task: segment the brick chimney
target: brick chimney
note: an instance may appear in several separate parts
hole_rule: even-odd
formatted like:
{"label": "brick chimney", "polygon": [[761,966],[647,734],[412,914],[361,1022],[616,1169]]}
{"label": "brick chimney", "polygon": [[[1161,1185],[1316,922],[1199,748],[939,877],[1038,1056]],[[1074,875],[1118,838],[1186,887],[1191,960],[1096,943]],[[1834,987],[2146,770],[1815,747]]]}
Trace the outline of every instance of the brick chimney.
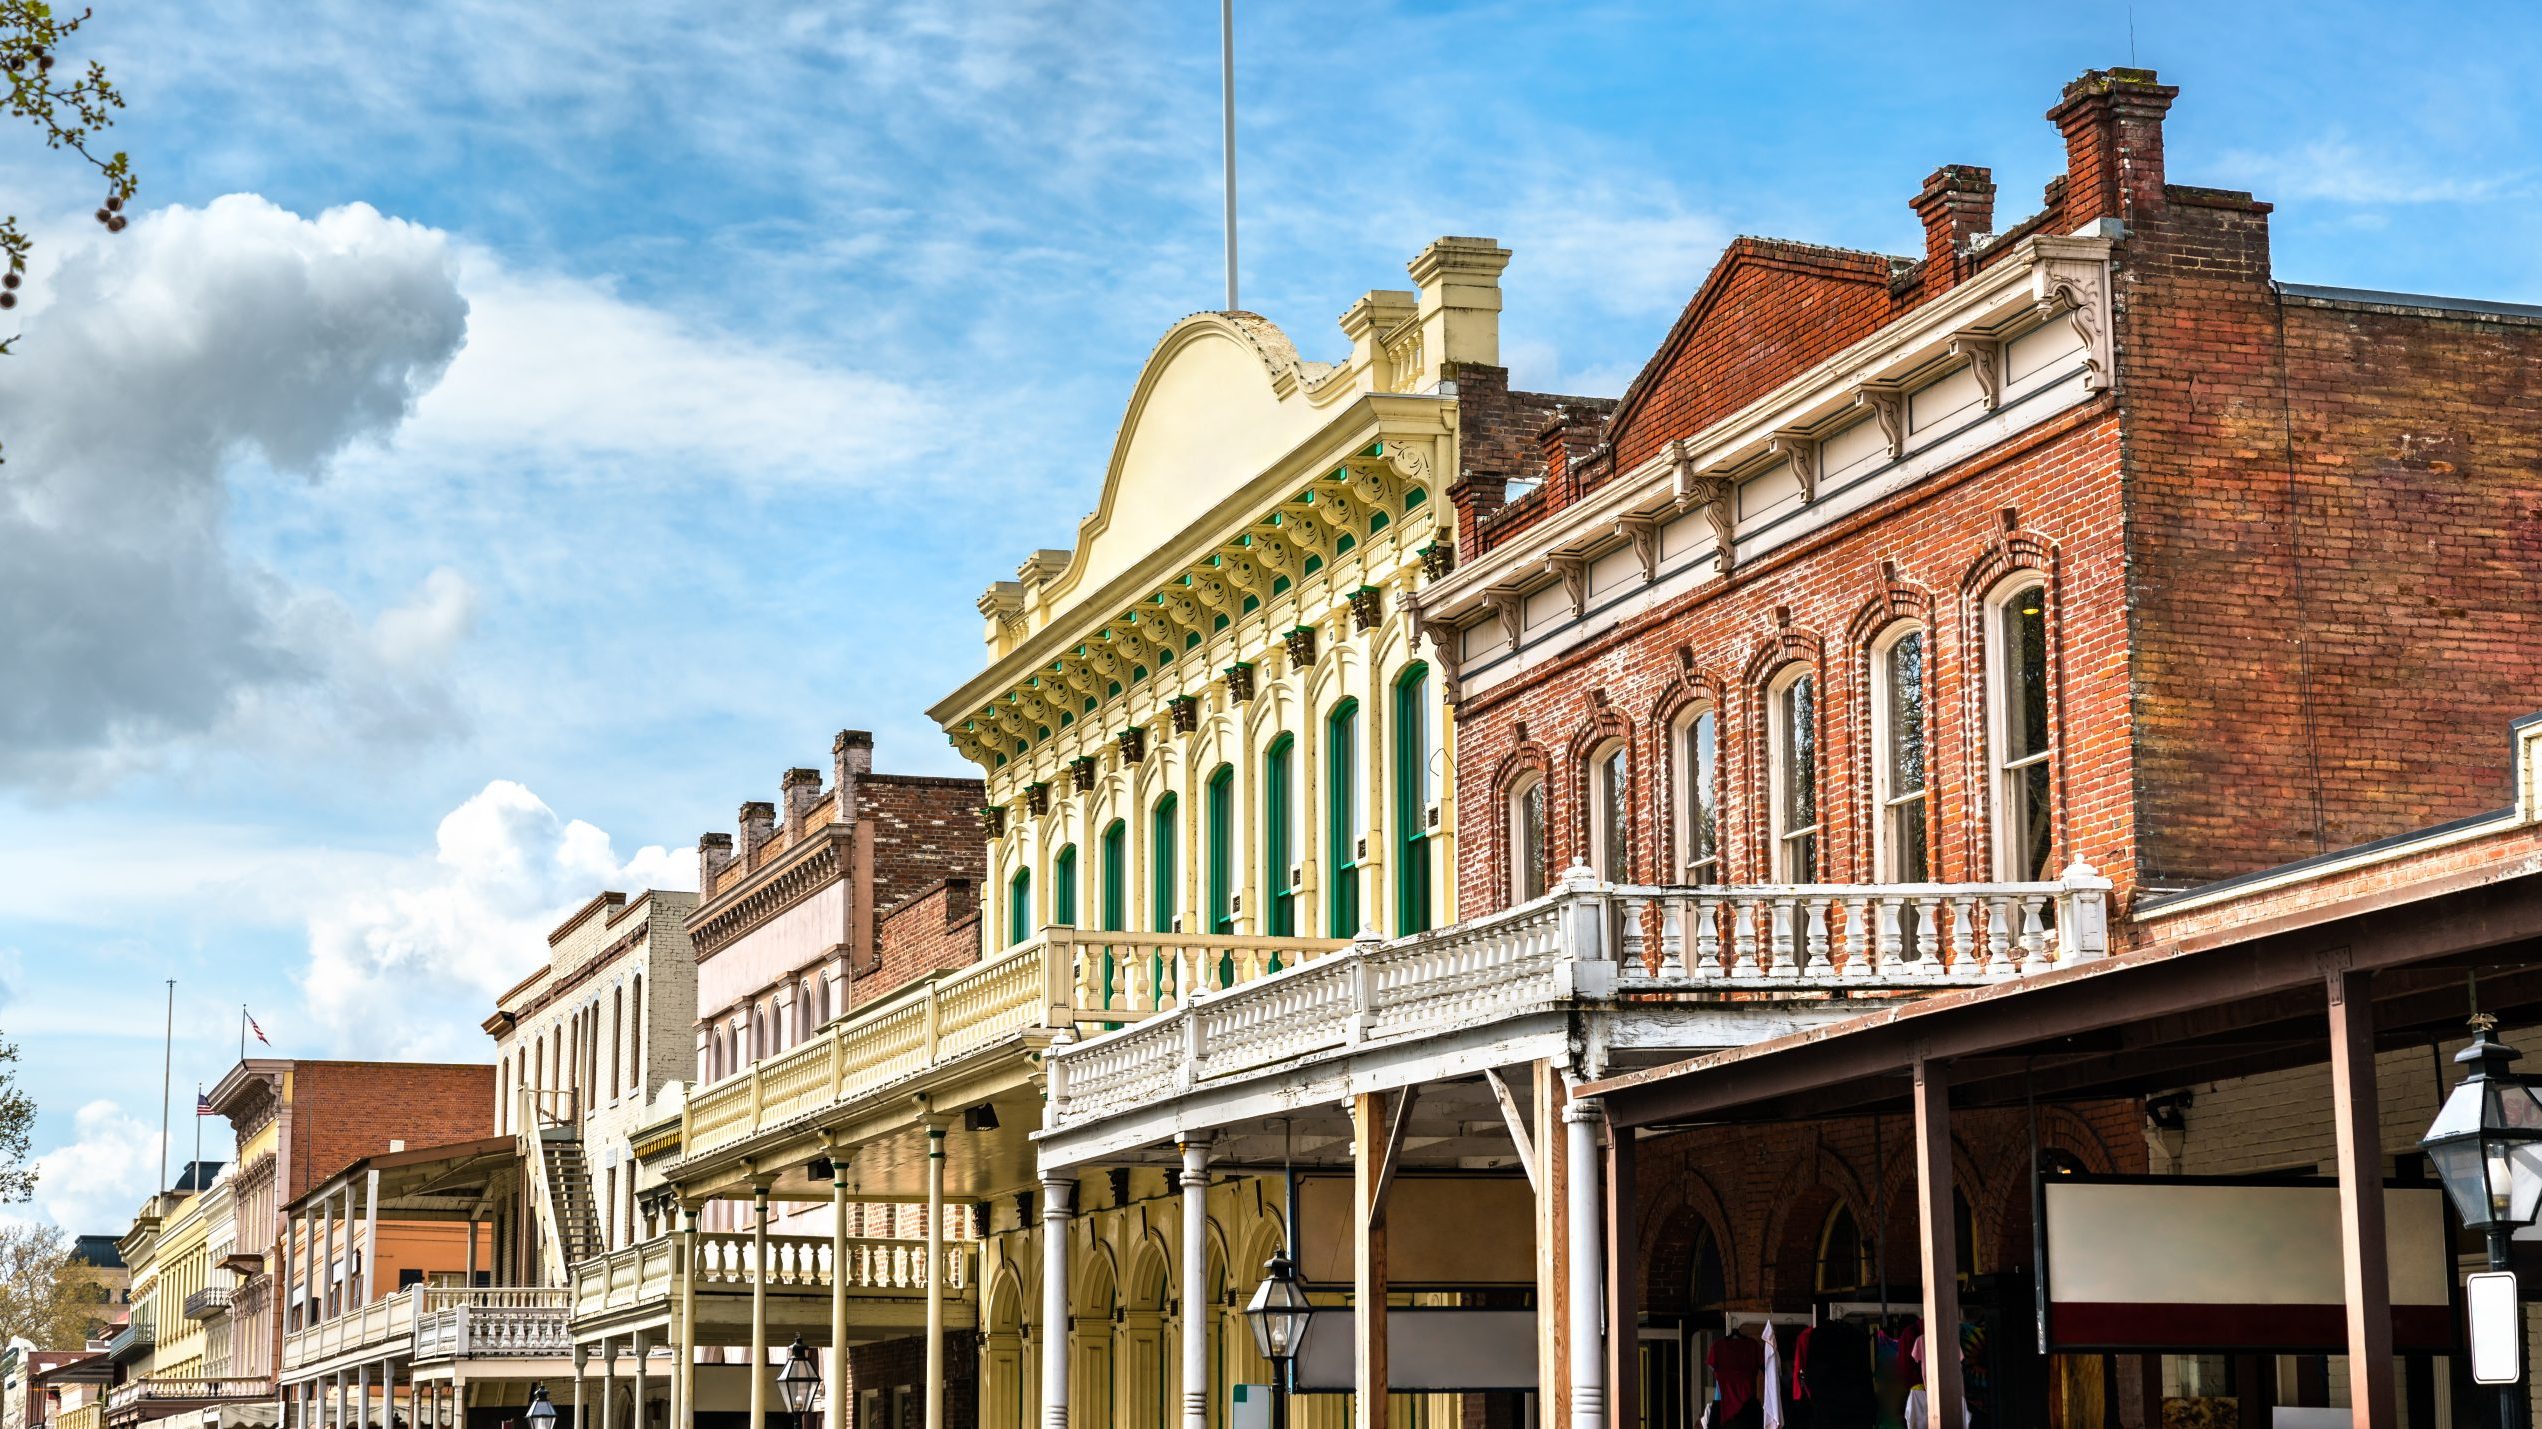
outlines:
{"label": "brick chimney", "polygon": [[700,835],[697,845],[699,864],[699,890],[701,898],[712,897],[716,879],[733,861],[733,837],[720,831]]}
{"label": "brick chimney", "polygon": [[1924,292],[1937,293],[1955,285],[1965,273],[1964,258],[1973,239],[1992,232],[1996,186],[1987,167],[1947,164],[1928,177],[1911,205],[1923,224],[1926,242]]}
{"label": "brick chimney", "polygon": [[768,802],[749,802],[741,805],[738,814],[739,838],[739,858],[745,870],[755,867],[759,851],[773,837],[775,830],[775,806]]}
{"label": "brick chimney", "polygon": [[1557,404],[1555,414],[1538,433],[1539,450],[1546,482],[1554,486],[1565,499],[1571,494],[1571,476],[1575,463],[1587,460],[1595,451],[1604,423],[1604,413],[1598,408],[1571,402]]}
{"label": "brick chimney", "polygon": [[798,767],[787,769],[781,779],[781,806],[784,812],[784,825],[789,839],[800,836],[803,831],[805,814],[821,794],[821,776],[818,770]]}
{"label": "brick chimney", "polygon": [[2065,87],[2060,102],[2046,114],[2065,135],[2068,153],[2062,229],[2073,233],[2104,217],[2133,224],[2138,214],[2153,215],[2162,212],[2165,177],[2162,122],[2179,88],[2162,84],[2151,70],[2115,68],[2089,71]]}
{"label": "brick chimney", "polygon": [[835,775],[837,822],[854,825],[861,818],[860,787],[862,777],[871,773],[873,736],[869,730],[842,730],[834,737],[833,750]]}

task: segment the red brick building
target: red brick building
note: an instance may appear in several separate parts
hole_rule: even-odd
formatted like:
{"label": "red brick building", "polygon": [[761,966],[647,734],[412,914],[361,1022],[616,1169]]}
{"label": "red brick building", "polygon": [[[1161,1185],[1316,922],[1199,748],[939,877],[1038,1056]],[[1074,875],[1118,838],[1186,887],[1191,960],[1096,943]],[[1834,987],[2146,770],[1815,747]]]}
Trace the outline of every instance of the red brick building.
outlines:
{"label": "red brick building", "polygon": [[[1456,688],[1460,916],[1473,919],[1538,895],[1575,864],[1615,884],[1834,884],[2052,882],[2079,862],[2112,881],[2111,951],[2143,946],[2138,903],[2511,804],[2510,722],[2542,704],[2542,308],[2282,284],[2271,273],[2268,202],[2167,180],[2162,122],[2178,91],[2143,70],[2107,70],[2070,83],[2051,111],[2069,158],[2033,214],[1999,220],[1988,170],[1945,165],[1912,197],[1927,243],[1911,258],[1747,237],[1734,241],[1618,403],[1513,404],[1534,430],[1471,443],[1455,501],[1457,568],[1420,592],[1423,623]],[[1909,1122],[1859,1117],[1652,1136],[1635,1150],[1643,1423],[1693,1423],[1699,1331],[1917,1282]],[[2029,1146],[2079,1172],[2147,1171],[2141,1103],[2105,1100],[1957,1118],[1961,1271],[2002,1311],[2030,1264]],[[2059,1423],[2144,1424],[2161,1387],[2150,1356],[2072,1357],[2029,1367]]]}

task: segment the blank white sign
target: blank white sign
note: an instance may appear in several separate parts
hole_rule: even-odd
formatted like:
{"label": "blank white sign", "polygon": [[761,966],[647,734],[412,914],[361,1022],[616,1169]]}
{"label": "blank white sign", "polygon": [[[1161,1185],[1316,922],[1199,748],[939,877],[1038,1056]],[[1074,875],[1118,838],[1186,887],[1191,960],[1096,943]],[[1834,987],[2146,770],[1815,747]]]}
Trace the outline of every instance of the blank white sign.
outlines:
{"label": "blank white sign", "polygon": [[2503,1385],[2516,1383],[2521,1369],[2522,1317],[2519,1310],[2517,1280],[2511,1271],[2490,1271],[2471,1274],[2465,1280],[2465,1299],[2470,1331],[2469,1358],[2473,1382],[2483,1385]]}

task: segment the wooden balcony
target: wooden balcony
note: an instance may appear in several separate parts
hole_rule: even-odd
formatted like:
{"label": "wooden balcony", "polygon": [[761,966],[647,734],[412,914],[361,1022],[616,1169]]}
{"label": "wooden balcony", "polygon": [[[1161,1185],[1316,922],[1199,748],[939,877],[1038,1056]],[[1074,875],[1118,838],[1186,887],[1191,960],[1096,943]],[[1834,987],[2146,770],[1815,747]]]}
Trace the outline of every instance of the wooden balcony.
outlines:
{"label": "wooden balcony", "polygon": [[965,968],[932,977],[836,1022],[804,1043],[690,1095],[681,1117],[682,1168],[776,1135],[795,1136],[886,1094],[908,1091],[933,1075],[1008,1050],[1020,1053],[1079,1027],[1095,1030],[1135,1023],[1181,1006],[1192,998],[1246,984],[1277,968],[1309,963],[1349,945],[1341,940],[1113,932],[1049,926],[1032,939]]}
{"label": "wooden balcony", "polygon": [[316,1371],[386,1358],[430,1360],[537,1357],[564,1353],[570,1346],[565,1323],[570,1295],[561,1288],[432,1286],[418,1285],[284,1336],[282,1365],[285,1381],[304,1379]]}
{"label": "wooden balcony", "polygon": [[227,1404],[273,1401],[276,1397],[275,1383],[268,1379],[232,1377],[144,1377],[113,1388],[104,1403],[104,1422],[116,1425],[138,1423]]}
{"label": "wooden balcony", "polygon": [[[691,1274],[702,1343],[734,1343],[729,1334],[748,1323],[748,1305],[755,1285],[764,1280],[772,1324],[826,1335],[833,1287],[841,1273],[828,1236],[768,1236],[764,1261],[756,1258],[750,1233],[694,1233],[661,1236],[581,1262],[574,1268],[569,1311],[575,1335],[586,1338],[669,1324],[684,1272]],[[850,1237],[843,1270],[857,1328],[901,1332],[920,1322],[930,1268],[924,1241]],[[947,1301],[960,1305],[976,1276],[977,1242],[958,1240],[944,1243],[938,1265]],[[962,1307],[958,1320],[967,1325],[970,1311]]]}
{"label": "wooden balcony", "polygon": [[1604,884],[1576,869],[1548,896],[1470,923],[1390,942],[1367,936],[1342,952],[1230,987],[1195,986],[1199,995],[1123,1029],[1050,1050],[1048,1128],[1060,1132],[1162,1104],[1195,1089],[1233,1084],[1308,1060],[1382,1047],[1401,1050],[1487,1036],[1497,1026],[1578,1007],[1658,1008],[1682,1000],[1718,1007],[1721,994],[1785,993],[1816,1001],[1983,985],[2105,954],[2107,881],[2079,865],[2056,883],[1655,887]]}

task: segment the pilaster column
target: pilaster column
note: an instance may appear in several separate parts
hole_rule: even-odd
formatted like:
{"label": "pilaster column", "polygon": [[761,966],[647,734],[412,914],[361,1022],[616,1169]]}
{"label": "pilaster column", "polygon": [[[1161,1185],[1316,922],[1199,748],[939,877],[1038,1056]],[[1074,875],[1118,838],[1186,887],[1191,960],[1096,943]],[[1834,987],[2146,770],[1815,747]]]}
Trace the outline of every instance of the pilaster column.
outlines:
{"label": "pilaster column", "polygon": [[1041,1359],[1043,1429],[1068,1429],[1070,1312],[1068,1227],[1076,1186],[1073,1175],[1045,1175],[1042,1182],[1042,1273]]}
{"label": "pilaster column", "polygon": [[[847,1198],[849,1165],[846,1157],[833,1150],[832,1157],[832,1287],[830,1311],[831,1340],[825,1396],[828,1407],[827,1423],[834,1428],[847,1422],[848,1375],[847,1322],[850,1275],[847,1229]],[[684,1424],[673,1429],[687,1429]]]}
{"label": "pilaster column", "polygon": [[1563,1109],[1567,1143],[1566,1187],[1569,1277],[1568,1287],[1569,1367],[1573,1390],[1570,1421],[1572,1429],[1604,1429],[1606,1418],[1605,1353],[1597,1328],[1602,1319],[1604,1298],[1597,1132],[1603,1117],[1602,1104],[1593,1099],[1573,1099]]}
{"label": "pilaster column", "polygon": [[1180,1253],[1182,1423],[1185,1429],[1208,1429],[1209,1357],[1209,1311],[1206,1273],[1208,1172],[1210,1143],[1206,1136],[1196,1136],[1181,1142],[1182,1231]]}
{"label": "pilaster column", "polygon": [[927,1125],[927,1224],[924,1244],[926,1257],[925,1429],[944,1429],[945,1334],[943,1217],[944,1213],[945,1123],[932,1118]]}
{"label": "pilaster column", "polygon": [[614,1429],[615,1363],[618,1348],[616,1340],[604,1337],[600,1346],[599,1429]]}
{"label": "pilaster column", "polygon": [[751,1331],[749,1353],[748,1409],[750,1429],[767,1429],[768,1350],[766,1284],[768,1269],[767,1225],[768,1219],[768,1186],[764,1182],[753,1187]]}

